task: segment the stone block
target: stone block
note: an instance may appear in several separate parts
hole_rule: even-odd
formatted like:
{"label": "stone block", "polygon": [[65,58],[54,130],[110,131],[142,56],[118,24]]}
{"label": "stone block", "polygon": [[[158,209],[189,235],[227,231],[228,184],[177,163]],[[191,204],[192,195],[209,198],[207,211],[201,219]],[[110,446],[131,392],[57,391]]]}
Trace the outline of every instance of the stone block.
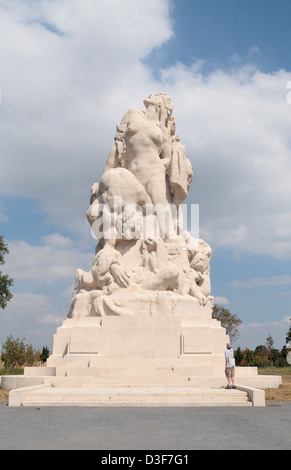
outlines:
{"label": "stone block", "polygon": [[103,339],[102,335],[101,328],[87,327],[82,327],[76,328],[76,327],[72,329],[69,344],[69,354],[97,354],[103,351]]}
{"label": "stone block", "polygon": [[212,354],[212,338],[211,331],[209,327],[191,327],[193,328],[183,329],[182,334],[182,354]]}

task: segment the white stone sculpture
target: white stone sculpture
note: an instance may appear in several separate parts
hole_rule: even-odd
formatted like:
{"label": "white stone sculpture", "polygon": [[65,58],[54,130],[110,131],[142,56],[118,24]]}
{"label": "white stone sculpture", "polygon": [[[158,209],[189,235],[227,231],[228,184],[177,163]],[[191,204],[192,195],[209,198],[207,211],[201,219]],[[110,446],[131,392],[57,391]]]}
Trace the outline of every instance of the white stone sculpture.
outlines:
{"label": "white stone sculpture", "polygon": [[[93,184],[87,216],[93,235],[98,240],[91,268],[88,272],[78,268],[75,277],[75,287],[67,317],[54,335],[52,353],[47,361],[47,367],[26,367],[23,376],[5,376],[4,389],[16,388],[9,395],[9,406],[45,406],[55,405],[109,406],[138,405],[195,406],[201,403],[201,396],[197,398],[197,387],[203,388],[203,396],[213,396],[205,392],[205,387],[216,387],[218,391],[225,385],[225,346],[229,338],[220,322],[212,317],[213,301],[211,294],[210,272],[211,248],[205,241],[191,236],[189,232],[183,230],[181,203],[185,200],[193,175],[192,167],[176,130],[172,101],[165,93],[159,93],[144,100],[146,110],[131,109],[126,112],[117,128],[115,140],[99,182]],[[251,396],[264,377],[264,387],[278,387],[280,382],[269,376],[256,376],[258,372],[236,368],[236,375],[243,385],[248,384],[252,387]],[[238,404],[236,396],[231,404]],[[188,394],[194,388],[193,396]]]}
{"label": "white stone sculpture", "polygon": [[116,129],[115,142],[108,156],[102,176],[99,183],[94,183],[91,189],[90,207],[87,211],[87,217],[95,236],[99,240],[90,272],[77,270],[75,288],[68,316],[70,318],[80,318],[90,316],[125,315],[151,315],[154,309],[157,314],[178,310],[186,299],[191,307],[198,303],[203,306],[212,301],[210,294],[210,269],[211,249],[207,243],[202,240],[194,240],[187,231],[180,235],[180,214],[179,205],[185,200],[193,175],[192,165],[185,155],[185,147],[175,133],[175,120],[172,114],[173,104],[166,93],[159,93],[144,100],[146,110],[130,109],[126,112]]}

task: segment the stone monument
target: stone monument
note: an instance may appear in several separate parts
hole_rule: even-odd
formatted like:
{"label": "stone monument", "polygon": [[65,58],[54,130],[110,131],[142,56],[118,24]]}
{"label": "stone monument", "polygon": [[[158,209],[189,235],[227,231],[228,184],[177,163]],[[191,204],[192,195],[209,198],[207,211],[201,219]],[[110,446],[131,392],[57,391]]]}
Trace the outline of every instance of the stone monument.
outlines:
{"label": "stone monument", "polygon": [[[93,184],[87,216],[93,234],[98,241],[90,271],[76,270],[75,287],[67,318],[55,337],[52,356],[48,359],[48,365],[69,374],[84,372],[84,364],[88,365],[86,373],[93,374],[104,367],[109,373],[113,357],[125,374],[159,373],[162,368],[172,377],[178,369],[182,375],[197,371],[214,377],[222,373],[224,348],[227,338],[224,330],[216,320],[212,319],[212,302],[210,278],[211,247],[204,240],[192,238],[189,232],[180,230],[183,223],[180,205],[185,200],[193,175],[192,166],[185,153],[185,148],[176,132],[172,100],[164,93],[157,93],[144,99],[145,111],[129,108],[116,128],[115,142],[108,156],[100,181]],[[129,364],[137,364],[132,369]]]}
{"label": "stone monument", "polygon": [[[193,238],[183,227],[181,205],[186,198],[193,176],[192,166],[176,130],[172,100],[164,93],[157,93],[144,99],[145,111],[130,108],[117,126],[113,146],[109,153],[100,181],[92,185],[87,218],[97,243],[89,272],[78,269],[75,276],[75,286],[67,317],[54,336],[52,353],[45,368],[26,368],[23,381],[34,377],[34,382],[27,381],[26,385],[47,384],[56,387],[83,387],[87,384],[152,385],[190,385],[196,387],[223,387],[226,382],[224,371],[224,350],[229,339],[219,321],[212,318],[213,299],[211,295],[210,266],[212,251],[207,242],[199,238]],[[257,386],[256,373],[251,375],[251,384]]]}

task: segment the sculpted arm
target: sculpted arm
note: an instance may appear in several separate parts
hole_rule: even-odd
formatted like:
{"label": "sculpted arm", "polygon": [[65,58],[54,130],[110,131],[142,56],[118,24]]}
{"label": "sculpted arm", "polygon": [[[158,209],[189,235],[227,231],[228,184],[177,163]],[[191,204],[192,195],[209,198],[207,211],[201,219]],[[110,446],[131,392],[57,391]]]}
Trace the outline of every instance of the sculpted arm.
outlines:
{"label": "sculpted arm", "polygon": [[116,145],[113,145],[109,153],[104,169],[104,173],[110,169],[115,168],[119,167],[118,162],[118,154],[117,150]]}
{"label": "sculpted arm", "polygon": [[125,134],[128,126],[131,120],[134,116],[138,110],[131,109],[126,112],[121,121],[119,125],[116,126],[116,133],[114,138],[115,142],[110,151],[105,165],[104,172],[108,171],[110,169],[119,167],[124,165],[123,163],[126,159],[126,138]]}
{"label": "sculpted arm", "polygon": [[160,157],[164,165],[166,170],[168,169],[171,159],[171,155],[172,147],[171,140],[167,138],[167,139],[160,154]]}
{"label": "sculpted arm", "polygon": [[167,126],[163,128],[163,134],[164,142],[162,150],[160,154],[160,157],[164,166],[166,171],[167,171],[171,163],[172,154],[173,148],[173,135],[175,131],[175,123],[174,118],[173,118],[168,121]]}

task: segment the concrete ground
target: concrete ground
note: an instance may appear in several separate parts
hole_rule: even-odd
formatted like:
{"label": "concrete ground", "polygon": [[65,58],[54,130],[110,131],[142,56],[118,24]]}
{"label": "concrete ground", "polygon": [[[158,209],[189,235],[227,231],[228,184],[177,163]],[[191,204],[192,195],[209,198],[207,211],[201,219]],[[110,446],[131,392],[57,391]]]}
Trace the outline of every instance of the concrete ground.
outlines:
{"label": "concrete ground", "polygon": [[291,450],[291,402],[268,403],[265,407],[176,407],[172,408],[162,407],[130,407],[126,408],[94,407],[44,407],[40,408],[28,407],[8,407],[6,403],[0,403],[0,450],[96,450],[107,451],[103,453],[108,456],[108,451],[129,450],[163,450],[172,451],[203,450]]}

